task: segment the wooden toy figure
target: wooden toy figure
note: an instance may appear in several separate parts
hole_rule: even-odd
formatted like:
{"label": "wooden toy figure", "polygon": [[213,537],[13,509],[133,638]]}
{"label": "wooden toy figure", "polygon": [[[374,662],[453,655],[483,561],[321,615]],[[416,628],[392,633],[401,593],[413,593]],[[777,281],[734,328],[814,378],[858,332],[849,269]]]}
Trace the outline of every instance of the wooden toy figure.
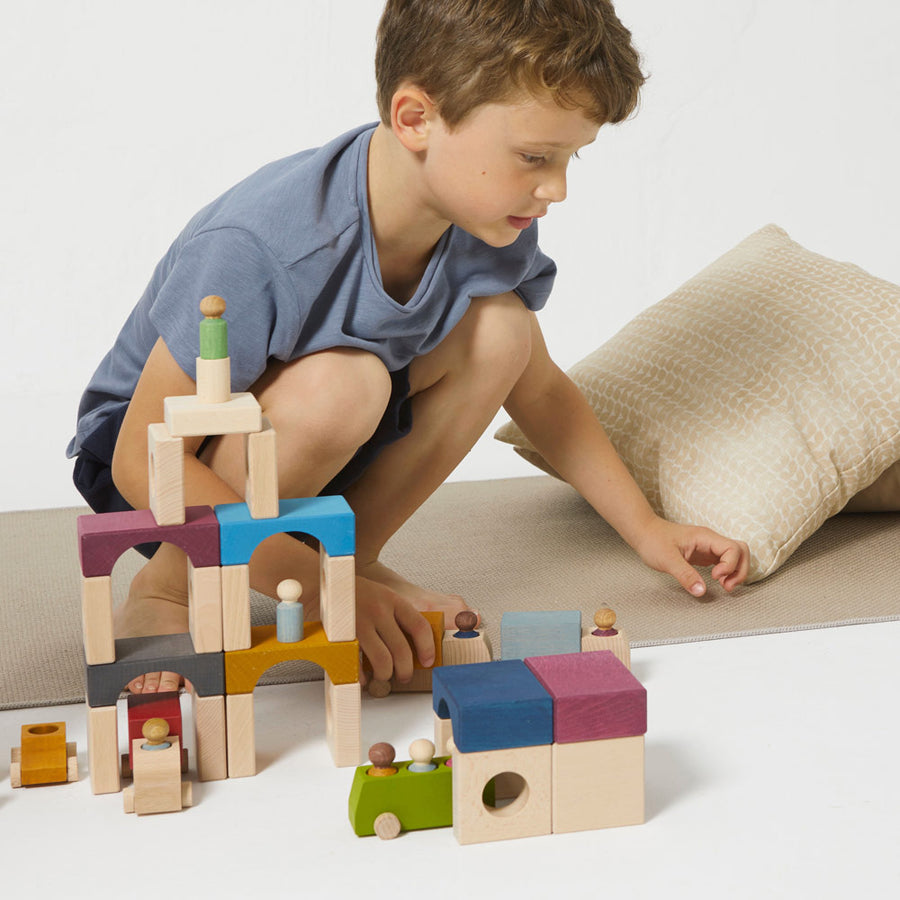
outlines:
{"label": "wooden toy figure", "polygon": [[277,585],[277,594],[280,600],[276,609],[276,636],[278,641],[284,643],[300,642],[303,638],[303,605],[298,601],[303,592],[300,583],[294,579],[285,579]]}
{"label": "wooden toy figure", "polygon": [[595,629],[585,634],[582,639],[582,651],[610,650],[630,670],[630,645],[626,634],[620,629],[615,628],[617,617],[615,612],[609,608],[601,608],[595,613],[594,618]]}
{"label": "wooden toy figure", "polygon": [[126,813],[135,812],[139,815],[153,813],[176,811],[192,805],[192,787],[190,782],[181,782],[181,749],[179,737],[170,733],[168,723],[163,718],[152,718],[145,722],[142,729],[143,737],[132,741],[133,772],[134,784],[123,792],[124,809]]}

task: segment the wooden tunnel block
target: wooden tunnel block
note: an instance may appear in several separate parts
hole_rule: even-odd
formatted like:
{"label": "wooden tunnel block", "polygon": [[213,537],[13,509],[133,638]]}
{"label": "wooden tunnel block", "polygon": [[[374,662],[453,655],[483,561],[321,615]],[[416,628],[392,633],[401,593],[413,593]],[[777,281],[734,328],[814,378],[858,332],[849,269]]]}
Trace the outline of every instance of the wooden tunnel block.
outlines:
{"label": "wooden tunnel block", "polygon": [[224,696],[213,696],[201,697],[192,692],[192,712],[194,735],[194,750],[198,779],[202,781],[222,780],[228,777],[226,722],[226,705]]}
{"label": "wooden tunnel block", "polygon": [[640,735],[623,738],[552,745],[553,808],[553,832],[558,833],[641,824],[645,818],[644,738]]}
{"label": "wooden tunnel block", "polygon": [[444,632],[442,643],[442,651],[443,665],[458,665],[492,661],[492,655],[490,642],[485,632],[477,633],[477,636],[464,638],[456,637],[457,629],[451,629]]}
{"label": "wooden tunnel block", "polygon": [[264,540],[274,534],[289,532],[300,532],[318,539],[330,556],[346,556],[355,553],[355,517],[345,499],[339,495],[318,497],[280,500],[278,519],[253,519],[245,503],[216,505],[215,512],[220,528],[221,565],[235,565],[248,564],[255,548]]}
{"label": "wooden tunnel block", "polygon": [[156,423],[148,426],[149,505],[157,525],[179,525],[185,522],[184,462],[184,443],[182,437],[173,437],[163,423]]}
{"label": "wooden tunnel block", "polygon": [[249,565],[221,566],[223,633],[223,649],[227,651],[247,649],[251,646],[251,625]]}
{"label": "wooden tunnel block", "polygon": [[262,424],[261,406],[250,392],[234,393],[228,401],[219,403],[204,403],[195,395],[168,397],[164,399],[164,411],[165,423],[170,433],[176,437],[240,434],[261,430]]}
{"label": "wooden tunnel block", "polygon": [[325,692],[326,737],[334,763],[338,767],[359,765],[361,757],[361,690],[360,683],[334,684],[326,672],[324,679]]}
{"label": "wooden tunnel block", "polygon": [[256,774],[256,762],[253,693],[248,693],[226,694],[226,721],[228,777],[248,777]]}
{"label": "wooden tunnel block", "polygon": [[262,430],[245,435],[246,482],[245,495],[247,505],[252,518],[276,518],[279,514],[279,492],[277,462],[277,434],[268,419],[264,417],[262,421]]}
{"label": "wooden tunnel block", "polygon": [[582,638],[581,649],[586,652],[607,650],[611,652],[630,670],[630,646],[626,633],[618,629],[614,635],[602,635],[594,634],[592,629],[586,629]]}
{"label": "wooden tunnel block", "polygon": [[523,659],[527,657],[580,652],[581,646],[581,612],[576,610],[554,611],[508,611],[503,613],[501,621],[501,655],[503,659]]}
{"label": "wooden tunnel block", "polygon": [[176,736],[183,741],[183,725],[181,712],[180,695],[178,691],[145,694],[127,694],[129,766],[133,772],[134,765],[133,758],[130,752],[133,741],[143,736],[142,728],[145,722],[154,718],[164,718],[169,726],[169,733]]}
{"label": "wooden tunnel block", "polygon": [[524,661],[553,699],[553,730],[555,743],[566,743],[641,735],[647,731],[647,691],[628,669],[609,651],[592,652],[529,658]]}
{"label": "wooden tunnel block", "polygon": [[117,707],[113,705],[88,708],[88,748],[91,789],[94,794],[111,793],[117,792],[121,789],[119,752],[118,747],[118,728]]}
{"label": "wooden tunnel block", "polygon": [[281,662],[297,660],[309,661],[321,666],[330,677],[334,685],[359,682],[359,650],[357,641],[331,642],[327,640],[321,622],[307,621],[304,628],[304,639],[298,642],[286,643],[278,642],[276,625],[255,626],[251,628],[251,648],[244,650],[229,651],[224,654],[225,682],[226,690],[219,693],[234,694],[245,694],[253,691],[261,675],[271,667]]}
{"label": "wooden tunnel block", "polygon": [[110,664],[88,666],[86,670],[87,696],[89,707],[114,706],[120,693],[132,679],[147,672],[164,671],[176,672],[191,682],[200,696],[215,696],[225,694],[224,653],[195,653],[190,635],[183,633],[117,639],[116,644],[116,661]]}
{"label": "wooden tunnel block", "polygon": [[188,594],[189,628],[195,653],[208,653],[221,652],[223,648],[223,620],[221,570],[219,566],[196,568],[188,559]]}
{"label": "wooden tunnel block", "polygon": [[439,717],[452,719],[453,741],[463,753],[549,744],[553,742],[553,706],[551,698],[522,660],[504,660],[495,662],[443,667],[433,670],[433,708]]}
{"label": "wooden tunnel block", "polygon": [[113,622],[111,576],[82,577],[82,624],[85,658],[89,665],[110,663],[115,660],[115,648]]}
{"label": "wooden tunnel block", "polygon": [[215,513],[209,506],[193,506],[185,509],[185,524],[164,526],[157,524],[150,509],[79,516],[77,526],[82,574],[86,577],[110,575],[116,562],[123,552],[138,544],[150,542],[169,542],[183,549],[196,567],[219,566],[219,527]]}
{"label": "wooden tunnel block", "polygon": [[147,749],[148,743],[143,737],[133,740],[130,748],[133,761],[133,785],[124,798],[125,810],[139,815],[178,811],[191,804],[190,782],[185,782],[186,790],[181,779],[181,743],[179,737],[171,734],[167,739],[168,747]]}
{"label": "wooden tunnel block", "polygon": [[29,786],[64,783],[68,780],[69,768],[65,722],[25,724],[21,729],[21,745],[13,760],[19,762],[18,779],[20,786]]}
{"label": "wooden tunnel block", "polygon": [[452,737],[452,720],[448,718],[441,718],[437,713],[433,713],[433,722],[435,751],[437,755],[449,755],[450,751],[450,740]]}
{"label": "wooden tunnel block", "polygon": [[[460,844],[468,844],[550,834],[552,829],[551,746],[546,745],[467,753],[454,749],[452,756],[452,809],[454,834]],[[505,806],[490,798],[496,796],[495,786],[501,780],[504,786],[503,794],[510,799]]]}
{"label": "wooden tunnel block", "polygon": [[230,357],[226,356],[209,360],[196,356],[196,370],[197,400],[199,404],[219,404],[228,402],[232,399],[231,386],[231,364]]}
{"label": "wooden tunnel block", "polygon": [[320,607],[323,627],[329,640],[336,641],[354,640],[356,636],[355,559],[354,555],[330,556],[323,547],[320,549],[319,560],[320,590]]}

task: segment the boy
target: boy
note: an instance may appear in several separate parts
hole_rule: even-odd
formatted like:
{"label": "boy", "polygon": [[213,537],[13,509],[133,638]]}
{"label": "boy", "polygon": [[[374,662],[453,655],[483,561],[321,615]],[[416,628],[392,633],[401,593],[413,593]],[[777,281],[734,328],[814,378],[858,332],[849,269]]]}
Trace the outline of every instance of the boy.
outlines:
{"label": "boy", "polygon": [[[565,198],[567,160],[594,139],[601,124],[624,120],[634,108],[643,78],[629,36],[607,0],[388,0],[378,31],[376,62],[380,122],[345,134],[323,147],[270,164],[197,213],[160,262],[143,297],[86,390],[70,455],[77,456],[75,482],[95,509],[147,508],[146,425],[163,420],[163,397],[193,393],[199,299],[211,293],[225,296],[231,328],[232,389],[253,391],[278,433],[279,492],[288,498],[342,492],[357,515],[357,617],[359,641],[378,679],[411,677],[413,662],[404,631],[425,666],[434,658],[430,628],[416,610],[442,608],[451,620],[464,601],[416,587],[378,562],[384,543],[452,471],[503,405],[546,459],[621,533],[648,565],[671,574],[697,597],[706,587],[692,564],[713,565],[712,576],[730,591],[747,576],[747,546],[704,529],[664,522],[652,512],[576,387],[550,360],[535,315],[549,295],[556,267],[538,248],[536,220]],[[135,579],[116,620],[119,635],[186,631],[186,589],[182,551],[164,543]],[[185,502],[211,505],[241,500],[244,478],[238,438],[185,439]],[[251,561],[251,585],[272,597],[284,577],[302,582],[306,609],[316,618],[317,553],[287,534],[264,541]],[[131,683],[132,690],[174,689],[171,675],[152,673]]]}

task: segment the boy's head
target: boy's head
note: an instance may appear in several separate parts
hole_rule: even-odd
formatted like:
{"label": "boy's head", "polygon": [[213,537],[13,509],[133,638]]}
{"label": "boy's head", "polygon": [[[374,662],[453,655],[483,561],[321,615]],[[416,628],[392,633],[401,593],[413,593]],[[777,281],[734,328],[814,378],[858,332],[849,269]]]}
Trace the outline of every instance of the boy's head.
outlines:
{"label": "boy's head", "polygon": [[485,103],[502,103],[524,93],[537,95],[549,93],[560,106],[582,109],[597,125],[622,121],[634,110],[644,79],[629,31],[621,24],[609,0],[388,0],[378,30],[376,57],[377,101],[382,122],[390,126],[392,96],[404,81],[413,83],[427,93],[448,129],[457,126],[475,109]]}

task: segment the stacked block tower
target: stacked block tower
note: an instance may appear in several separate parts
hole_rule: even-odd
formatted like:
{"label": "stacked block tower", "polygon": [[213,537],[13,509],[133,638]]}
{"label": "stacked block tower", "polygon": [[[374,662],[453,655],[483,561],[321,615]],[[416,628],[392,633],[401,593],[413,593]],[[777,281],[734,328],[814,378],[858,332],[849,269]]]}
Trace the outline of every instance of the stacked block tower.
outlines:
{"label": "stacked block tower", "polygon": [[[224,300],[210,296],[201,301],[200,355],[197,359],[197,395],[165,398],[165,422],[148,426],[150,509],[79,517],[78,532],[86,669],[91,783],[94,794],[121,790],[116,701],[129,680],[148,671],[176,671],[192,683],[197,769],[201,781],[256,774],[253,693],[260,676],[274,664],[289,660],[312,660],[324,669],[326,733],[335,764],[350,766],[360,762],[360,703],[359,656],[355,617],[355,519],[342,496],[279,500],[275,432],[252,393],[232,393]],[[123,551],[144,542],[171,542],[188,555],[189,633],[115,640],[113,632],[111,572]],[[296,531],[315,537],[320,545],[320,621],[303,622],[300,641],[279,641],[275,625],[251,627],[249,561],[254,550],[267,536]],[[243,433],[246,458],[245,503],[185,507],[183,437]]]}

